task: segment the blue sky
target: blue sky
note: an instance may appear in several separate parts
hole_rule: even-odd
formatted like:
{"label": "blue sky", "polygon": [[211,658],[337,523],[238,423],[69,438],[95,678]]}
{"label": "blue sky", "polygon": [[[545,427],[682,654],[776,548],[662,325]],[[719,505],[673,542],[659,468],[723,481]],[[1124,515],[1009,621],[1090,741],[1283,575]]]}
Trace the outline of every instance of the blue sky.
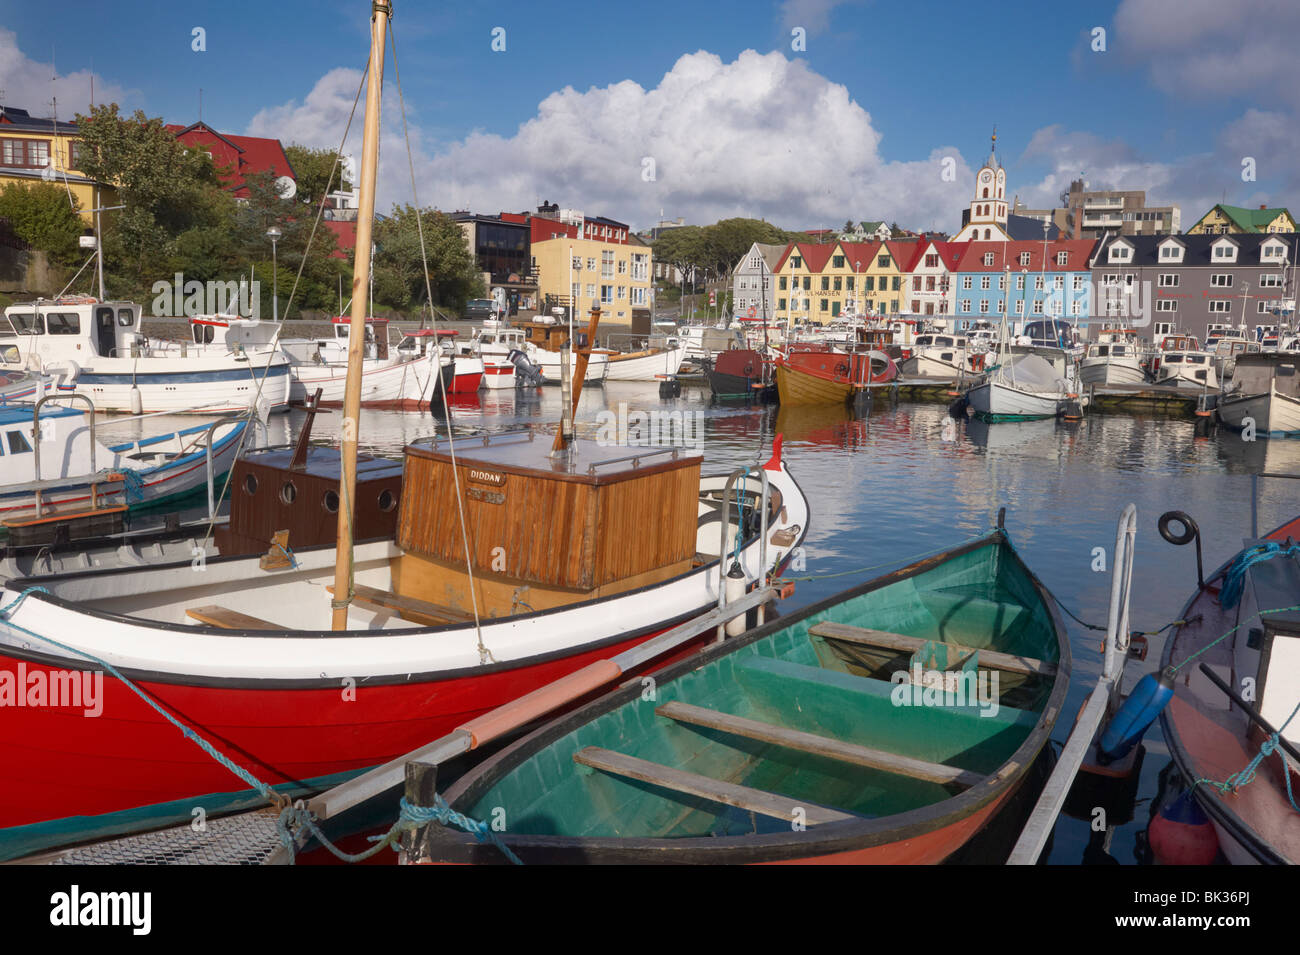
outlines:
{"label": "blue sky", "polygon": [[[489,6],[397,2],[394,22],[409,118],[416,128],[421,202],[514,208],[543,196],[640,225],[662,209],[693,221],[749,210],[794,227],[854,218],[898,217],[908,225],[953,229],[995,122],[1012,192],[1037,205],[1082,171],[1095,186],[1149,188],[1151,200],[1182,203],[1185,225],[1211,201],[1289,205],[1298,182],[1294,156],[1296,92],[1253,65],[1274,42],[1286,56],[1299,38],[1300,18],[1287,0],[1122,0],[1122,2],[896,3],[895,0],[675,3],[502,3]],[[0,86],[6,103],[48,113],[50,61],[61,76],[95,71],[97,99],[116,98],[124,107],[188,123],[199,115],[220,130],[337,141],[337,114],[307,106],[324,76],[365,63],[369,2],[0,3],[0,30],[13,33],[8,47],[0,43]],[[644,93],[664,92],[665,75],[700,50],[716,59],[683,65],[677,91],[712,110],[676,110],[653,95],[637,96],[614,106],[587,93],[630,80]],[[652,190],[606,186],[629,162],[658,156],[681,175],[671,184],[666,174]],[[956,156],[960,170],[956,184],[928,182],[941,156]],[[831,89],[843,87],[853,108],[811,108]],[[590,130],[625,112],[635,123],[604,139]],[[539,103],[569,86],[557,117],[539,121]],[[808,154],[788,168],[772,154],[774,140]],[[1239,159],[1257,152],[1258,181],[1243,183]],[[773,55],[750,69],[731,69],[746,50]],[[782,89],[751,96],[756,77],[770,73]],[[191,50],[194,26],[206,30],[205,53]],[[791,29],[806,30],[806,51],[791,49]],[[492,28],[504,27],[505,52],[492,52]],[[1095,26],[1107,30],[1105,52],[1092,51]],[[797,168],[815,181],[784,189]],[[65,85],[65,104],[89,83]],[[727,186],[724,167],[746,181]]]}

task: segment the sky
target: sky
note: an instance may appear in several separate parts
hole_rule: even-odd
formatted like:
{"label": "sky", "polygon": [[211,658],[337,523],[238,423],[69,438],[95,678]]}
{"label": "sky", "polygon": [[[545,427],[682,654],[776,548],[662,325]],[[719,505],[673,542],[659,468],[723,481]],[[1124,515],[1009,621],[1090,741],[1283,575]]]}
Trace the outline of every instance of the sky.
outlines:
{"label": "sky", "polygon": [[[847,219],[896,221],[905,228],[956,231],[996,125],[998,154],[1008,173],[1008,192],[1033,209],[1054,204],[1075,177],[1098,189],[1146,189],[1150,205],[1179,204],[1186,228],[1214,203],[1300,207],[1300,94],[1292,53],[1300,39],[1298,0],[1043,0],[975,3],[922,0],[716,0],[706,3],[512,2],[456,4],[395,0],[393,27],[405,112],[405,135],[391,50],[386,69],[378,209],[412,201],[446,210],[526,211],[545,201],[646,228],[662,215],[701,224],[736,215],[762,217],[789,229],[840,228]],[[59,2],[0,0],[0,103],[68,120],[93,99],[186,125],[201,118],[218,130],[336,149],[340,144],[368,53],[370,0]],[[360,154],[359,117],[344,150]]]}

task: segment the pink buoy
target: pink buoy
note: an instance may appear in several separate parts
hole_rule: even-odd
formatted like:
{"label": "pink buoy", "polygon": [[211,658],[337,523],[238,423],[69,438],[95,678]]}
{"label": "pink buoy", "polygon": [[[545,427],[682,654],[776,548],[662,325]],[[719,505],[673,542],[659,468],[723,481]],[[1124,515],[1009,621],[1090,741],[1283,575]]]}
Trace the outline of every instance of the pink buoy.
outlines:
{"label": "pink buoy", "polygon": [[1151,821],[1148,831],[1150,845],[1158,862],[1163,865],[1208,865],[1213,863],[1218,853],[1218,838],[1213,824],[1190,793],[1183,793],[1178,798],[1162,807],[1156,818]]}

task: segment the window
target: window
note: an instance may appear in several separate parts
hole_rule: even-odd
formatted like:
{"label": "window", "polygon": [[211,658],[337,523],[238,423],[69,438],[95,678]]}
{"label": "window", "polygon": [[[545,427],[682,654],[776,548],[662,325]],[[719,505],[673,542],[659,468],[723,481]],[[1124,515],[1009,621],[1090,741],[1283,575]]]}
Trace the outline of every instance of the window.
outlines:
{"label": "window", "polygon": [[964,290],[968,290],[972,289],[972,276],[964,276],[962,279],[962,286],[961,286]]}
{"label": "window", "polygon": [[587,270],[592,271],[596,271],[596,261],[594,257],[588,257],[586,260],[586,266]]}
{"label": "window", "polygon": [[821,276],[821,291],[828,291],[830,287],[830,282],[829,277],[825,276]]}
{"label": "window", "polygon": [[833,290],[838,292],[842,290],[842,278],[837,276],[833,278]]}
{"label": "window", "polygon": [[829,307],[829,300],[825,299],[821,299],[819,303],[821,312],[828,311]]}
{"label": "window", "polygon": [[783,297],[778,299],[777,308],[778,310],[785,311],[787,308],[787,299]]}
{"label": "window", "polygon": [[1021,252],[1019,255],[1019,265],[1023,267],[1029,265],[1031,260],[1031,254],[1028,252]]}
{"label": "window", "polygon": [[1236,247],[1228,242],[1224,242],[1214,247],[1213,256],[1215,261],[1235,262],[1236,258]]}
{"label": "window", "polygon": [[980,282],[980,288],[983,290],[989,290],[991,281],[989,276],[986,275],[981,277]]}
{"label": "window", "polygon": [[791,263],[793,268],[798,268],[802,267],[802,260],[800,256],[793,256]]}
{"label": "window", "polygon": [[787,276],[779,276],[779,290],[783,291],[787,290]]}
{"label": "window", "polygon": [[1064,289],[1064,276],[1058,275],[1054,277],[1054,288],[1059,291]]}
{"label": "window", "polygon": [[875,280],[873,276],[867,276],[865,279],[864,291],[875,291]]}
{"label": "window", "polygon": [[986,300],[980,300],[979,305],[979,312],[982,314],[988,314],[990,310],[990,305],[989,301],[985,299]]}
{"label": "window", "polygon": [[1015,288],[1019,290],[1023,291],[1025,287],[1025,277],[1022,273],[1022,275],[1017,276]]}
{"label": "window", "polygon": [[574,255],[571,260],[572,270],[579,273],[583,268],[582,258]]}
{"label": "window", "polygon": [[623,259],[619,259],[617,265],[618,274],[622,276],[628,274],[628,262]]}
{"label": "window", "polygon": [[968,299],[963,299],[960,303],[960,309],[962,313],[971,313],[971,301]]}
{"label": "window", "polygon": [[44,334],[44,316],[38,316],[33,313],[17,312],[19,313],[10,313],[7,317],[18,335],[39,335]]}
{"label": "window", "polygon": [[1073,281],[1073,290],[1078,291],[1085,289],[1085,277],[1082,275],[1075,275]]}
{"label": "window", "polygon": [[1036,300],[1033,304],[1033,314],[1038,315],[1043,315],[1043,304],[1042,300]]}
{"label": "window", "polygon": [[1257,304],[1257,312],[1260,314],[1264,314],[1268,311],[1268,307],[1274,304],[1273,300],[1262,299]]}
{"label": "window", "polygon": [[845,256],[841,255],[837,255],[832,258],[834,268],[845,268]]}
{"label": "window", "polygon": [[1082,303],[1080,300],[1076,300],[1071,303],[1071,315],[1078,316],[1082,313]]}
{"label": "window", "polygon": [[925,255],[924,263],[926,268],[937,268],[939,265],[939,258],[938,254],[933,253],[929,253]]}
{"label": "window", "polygon": [[1266,245],[1262,250],[1261,257],[1266,259],[1283,258],[1284,247],[1280,245]]}
{"label": "window", "polygon": [[994,253],[990,252],[986,252],[983,256],[983,264],[986,266],[992,266],[994,263]]}
{"label": "window", "polygon": [[1208,311],[1212,314],[1227,314],[1230,310],[1230,301],[1222,299],[1209,300]]}
{"label": "window", "polygon": [[887,255],[880,255],[877,260],[878,267],[883,268],[888,268],[890,265],[890,257]]}
{"label": "window", "polygon": [[581,285],[578,283],[573,283],[571,287],[571,298],[575,301],[581,297]]}
{"label": "window", "polygon": [[912,291],[920,291],[922,287],[922,277],[919,275],[914,275],[912,282]]}
{"label": "window", "polygon": [[627,287],[623,285],[619,285],[617,288],[617,297],[620,301],[626,299],[626,289]]}
{"label": "window", "polygon": [[49,140],[0,139],[0,166],[40,168],[49,165]]}
{"label": "window", "polygon": [[46,313],[47,333],[51,335],[80,335],[80,319],[76,313]]}
{"label": "window", "polygon": [[1024,311],[1024,306],[1025,304],[1023,300],[1017,300],[1015,304],[1015,311],[1017,315],[1023,315]]}
{"label": "window", "polygon": [[18,454],[31,452],[32,448],[25,435],[20,431],[11,431],[6,433],[9,454]]}
{"label": "window", "polygon": [[803,283],[802,288],[806,291],[811,289],[811,276],[803,276]]}
{"label": "window", "polygon": [[1116,245],[1111,248],[1110,253],[1109,260],[1113,262],[1125,262],[1130,260],[1132,250],[1128,246],[1122,245]]}
{"label": "window", "polygon": [[1040,291],[1044,289],[1044,276],[1040,274],[1034,278],[1034,288],[1036,291]]}
{"label": "window", "polygon": [[848,276],[845,280],[845,286],[848,291],[853,291],[855,287],[853,282],[855,281],[853,276]]}
{"label": "window", "polygon": [[1175,244],[1170,243],[1161,247],[1159,257],[1161,261],[1178,262],[1182,260],[1182,248]]}
{"label": "window", "polygon": [[892,276],[892,290],[896,291],[900,289],[901,285],[901,276]]}
{"label": "window", "polygon": [[1064,266],[1068,264],[1069,255],[1068,251],[1059,251],[1056,256],[1056,264],[1059,266]]}
{"label": "window", "polygon": [[927,276],[925,286],[926,291],[931,292],[935,291],[936,287],[936,281],[934,276]]}
{"label": "window", "polygon": [[601,285],[601,302],[604,304],[609,304],[613,302],[614,287],[611,285]]}
{"label": "window", "polygon": [[586,298],[595,298],[596,292],[596,288],[595,284],[587,284],[586,289]]}
{"label": "window", "polygon": [[1213,287],[1220,287],[1231,288],[1233,284],[1231,273],[1216,273],[1210,275],[1210,285]]}
{"label": "window", "polygon": [[[1260,275],[1259,288],[1279,288],[1283,286],[1282,275],[1274,273]],[[50,333],[54,334],[52,328]]]}

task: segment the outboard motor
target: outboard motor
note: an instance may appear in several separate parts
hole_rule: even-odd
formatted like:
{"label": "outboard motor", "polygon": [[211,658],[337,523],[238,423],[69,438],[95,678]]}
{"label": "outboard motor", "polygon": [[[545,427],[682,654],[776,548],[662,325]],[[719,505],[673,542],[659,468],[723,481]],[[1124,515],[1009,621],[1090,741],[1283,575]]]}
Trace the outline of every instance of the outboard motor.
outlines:
{"label": "outboard motor", "polygon": [[514,364],[516,371],[516,386],[537,387],[543,385],[545,381],[545,377],[539,368],[533,364],[523,352],[517,349],[511,349],[507,357]]}

